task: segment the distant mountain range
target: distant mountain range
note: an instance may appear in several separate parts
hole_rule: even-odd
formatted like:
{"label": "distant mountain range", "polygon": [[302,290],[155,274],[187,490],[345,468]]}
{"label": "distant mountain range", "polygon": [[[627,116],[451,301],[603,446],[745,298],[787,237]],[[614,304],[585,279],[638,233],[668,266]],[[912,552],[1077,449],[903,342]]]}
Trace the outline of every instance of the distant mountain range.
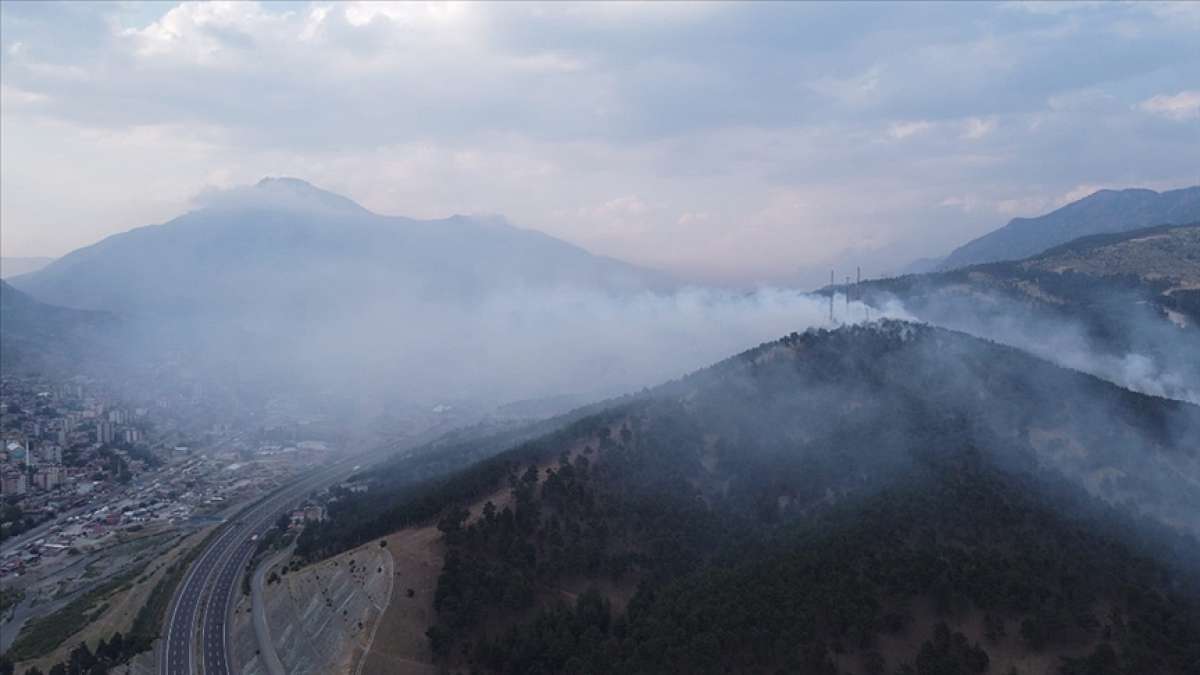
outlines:
{"label": "distant mountain range", "polygon": [[[1083,237],[1051,248],[1022,260],[981,264],[945,271],[866,281],[857,289],[869,299],[878,291],[893,292],[907,299],[940,291],[1004,291],[1015,299],[1045,306],[1065,307],[1099,300],[1107,293],[1115,300],[1122,290],[1140,289],[1139,302],[1149,303],[1160,315],[1184,326],[1200,325],[1200,225],[1199,221],[1191,224],[1165,225]],[[1085,293],[1093,298],[1086,300],[1080,295]]]}
{"label": "distant mountain range", "polygon": [[1145,189],[1101,190],[1042,216],[1031,218],[1015,218],[1003,227],[963,245],[940,261],[924,260],[914,263],[905,271],[912,272],[953,269],[976,264],[1025,258],[1078,238],[1089,235],[1121,232],[1154,225],[1186,223],[1200,221],[1200,186],[1161,192]]}
{"label": "distant mountain range", "polygon": [[501,289],[572,287],[619,292],[662,286],[668,282],[662,275],[589,252],[536,231],[519,229],[498,218],[459,216],[438,220],[419,220],[373,213],[348,199],[293,178],[267,178],[256,185],[218,195],[200,208],[163,224],[134,229],[73,252],[39,270],[11,280],[14,285],[46,301],[64,306],[138,314],[171,315],[199,313],[233,316],[267,312],[334,320],[338,306],[370,301],[383,310],[395,299],[458,303]]}

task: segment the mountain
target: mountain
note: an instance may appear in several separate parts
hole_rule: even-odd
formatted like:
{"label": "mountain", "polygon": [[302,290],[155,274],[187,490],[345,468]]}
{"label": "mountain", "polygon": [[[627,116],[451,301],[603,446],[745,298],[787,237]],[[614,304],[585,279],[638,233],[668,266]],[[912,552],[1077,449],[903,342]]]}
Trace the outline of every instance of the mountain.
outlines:
{"label": "mountain", "polygon": [[[365,666],[418,662],[473,672],[607,672],[1006,673],[1014,666],[1027,673],[1189,673],[1200,657],[1200,447],[1200,407],[1138,394],[984,340],[920,324],[886,321],[788,336],[656,389],[558,420],[558,430],[530,439],[479,440],[441,449],[437,461],[459,457],[467,467],[418,483],[410,472],[432,460],[422,452],[356,479],[366,492],[335,491],[327,523],[305,529],[297,549],[310,562],[361,544],[424,562],[402,568],[407,595],[395,595],[382,616]],[[292,563],[291,574],[307,579],[340,563],[337,558],[307,567]],[[409,646],[427,628],[428,648]]]}
{"label": "mountain", "polygon": [[657,273],[598,255],[538,232],[517,228],[498,217],[455,216],[438,220],[420,220],[375,214],[352,201],[294,178],[269,178],[251,186],[201,196],[196,209],[166,223],[134,229],[70,253],[38,271],[12,279],[12,285],[43,301],[66,307],[111,312],[120,316],[124,327],[111,359],[119,370],[132,365],[159,381],[163,371],[189,377],[204,375],[212,384],[238,382],[242,396],[254,400],[284,394],[319,405],[321,399],[397,400],[431,406],[451,399],[493,405],[512,400],[614,387],[607,378],[630,377],[609,360],[569,349],[561,333],[587,334],[586,306],[621,306],[648,290],[670,288],[672,281]]}
{"label": "mountain", "polygon": [[210,314],[254,317],[262,313],[336,321],[340,307],[375,303],[384,306],[400,301],[465,302],[502,289],[574,287],[619,291],[638,290],[666,283],[658,274],[603,257],[540,233],[511,226],[502,219],[461,216],[426,221],[376,214],[347,199],[294,178],[268,178],[251,187],[210,195],[200,208],[160,225],[137,228],[73,252],[35,272],[12,280],[14,285],[48,301],[66,306],[142,315]]}
{"label": "mountain", "polygon": [[948,271],[867,281],[856,287],[839,286],[821,291],[847,293],[880,311],[888,311],[1002,341],[1071,367],[1081,369],[1143,392],[1200,402],[1200,364],[1194,356],[1200,352],[1200,228],[1200,224],[1164,226],[1080,238],[1020,261],[988,263]]}
{"label": "mountain", "polygon": [[8,278],[24,274],[38,270],[53,261],[53,258],[43,257],[0,257],[0,278]]}
{"label": "mountain", "polygon": [[1161,192],[1145,189],[1101,190],[1049,213],[1035,218],[1015,218],[1003,227],[968,243],[955,250],[940,263],[939,269],[948,270],[981,263],[1019,259],[1034,255],[1052,247],[1088,235],[1114,233],[1161,224],[1178,224],[1200,221],[1200,186]]}
{"label": "mountain", "polygon": [[97,349],[117,323],[116,318],[107,313],[71,309],[43,303],[0,279],[0,362],[7,373],[30,369],[39,370],[52,366],[66,365],[81,358],[85,354],[95,354]]}

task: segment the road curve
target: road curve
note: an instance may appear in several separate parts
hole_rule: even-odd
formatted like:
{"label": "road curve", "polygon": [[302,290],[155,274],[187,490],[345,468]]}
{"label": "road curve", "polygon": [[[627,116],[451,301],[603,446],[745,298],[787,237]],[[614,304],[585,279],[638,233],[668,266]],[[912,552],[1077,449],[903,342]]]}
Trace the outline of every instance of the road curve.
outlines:
{"label": "road curve", "polygon": [[192,637],[190,627],[194,625],[197,610],[201,605],[203,591],[216,566],[218,560],[229,545],[236,528],[227,527],[206,549],[197,561],[193,562],[176,594],[167,623],[163,653],[160,662],[160,674],[165,675],[188,675],[193,672]]}
{"label": "road curve", "polygon": [[[259,503],[246,508],[223,525],[218,536],[191,565],[175,594],[165,628],[164,642],[159,661],[159,675],[195,675],[202,663],[204,675],[228,675],[232,670],[228,642],[228,622],[229,610],[241,577],[257,546],[257,539],[270,529],[280,514],[291,508],[311,492],[344,479],[353,473],[352,462],[362,460],[362,456],[351,456],[310,474]],[[195,629],[198,617],[202,619],[198,644]]]}

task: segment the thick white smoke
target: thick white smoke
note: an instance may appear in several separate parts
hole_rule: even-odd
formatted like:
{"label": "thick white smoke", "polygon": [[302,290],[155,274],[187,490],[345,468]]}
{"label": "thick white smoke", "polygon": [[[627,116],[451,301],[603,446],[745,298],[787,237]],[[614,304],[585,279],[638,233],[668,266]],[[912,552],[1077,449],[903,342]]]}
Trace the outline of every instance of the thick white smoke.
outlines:
{"label": "thick white smoke", "polygon": [[[793,331],[829,325],[829,300],[775,287],[746,292],[693,288],[671,293],[647,293],[623,296],[579,290],[498,292],[466,306],[389,300],[361,308],[295,342],[297,362],[313,364],[331,379],[352,374],[362,383],[385,381],[390,394],[415,400],[447,397],[500,402],[565,394],[598,397],[630,392],[672,379]],[[839,296],[834,302],[836,322],[864,319],[869,309]]]}
{"label": "thick white smoke", "polygon": [[1055,318],[1032,310],[1027,306],[994,296],[931,303],[919,310],[913,310],[897,299],[883,303],[883,313],[893,317],[917,320],[960,331],[1021,349],[1057,364],[1090,374],[1136,392],[1200,404],[1200,383],[1196,355],[1200,353],[1200,338],[1195,329],[1181,327],[1167,320],[1155,321],[1144,315],[1110,316],[1111,322],[1122,323],[1139,337],[1138,343],[1154,347],[1154,353],[1135,348],[1112,354],[1098,349],[1083,326],[1073,321]]}

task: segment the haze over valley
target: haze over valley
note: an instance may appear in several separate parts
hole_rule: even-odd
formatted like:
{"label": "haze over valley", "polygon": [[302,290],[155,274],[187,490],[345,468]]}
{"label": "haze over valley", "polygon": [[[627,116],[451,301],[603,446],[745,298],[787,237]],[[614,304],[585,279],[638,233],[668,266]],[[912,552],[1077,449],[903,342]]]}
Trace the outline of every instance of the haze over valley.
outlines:
{"label": "haze over valley", "polygon": [[1,4],[0,154],[0,675],[227,675],[446,673],[796,673],[820,675],[1191,675],[1200,671],[1200,182],[1198,15],[1191,4],[629,4],[297,3]]}

